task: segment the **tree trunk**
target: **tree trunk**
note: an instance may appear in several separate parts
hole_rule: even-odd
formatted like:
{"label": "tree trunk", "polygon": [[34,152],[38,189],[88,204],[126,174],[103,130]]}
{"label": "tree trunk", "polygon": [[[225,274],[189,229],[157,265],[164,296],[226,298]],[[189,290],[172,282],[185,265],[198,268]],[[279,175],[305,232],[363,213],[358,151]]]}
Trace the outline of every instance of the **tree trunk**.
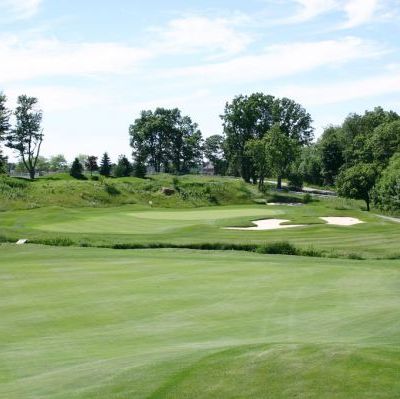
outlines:
{"label": "tree trunk", "polygon": [[34,168],[30,168],[32,169],[29,169],[29,173],[31,181],[32,180],[34,180],[35,176],[35,172],[36,172]]}
{"label": "tree trunk", "polygon": [[278,176],[277,179],[277,188],[278,190],[282,189],[282,176]]}
{"label": "tree trunk", "polygon": [[264,177],[260,177],[259,180],[258,187],[259,191],[263,192],[264,190]]}
{"label": "tree trunk", "polygon": [[368,197],[365,201],[366,201],[367,209],[367,211],[370,211],[370,201]]}

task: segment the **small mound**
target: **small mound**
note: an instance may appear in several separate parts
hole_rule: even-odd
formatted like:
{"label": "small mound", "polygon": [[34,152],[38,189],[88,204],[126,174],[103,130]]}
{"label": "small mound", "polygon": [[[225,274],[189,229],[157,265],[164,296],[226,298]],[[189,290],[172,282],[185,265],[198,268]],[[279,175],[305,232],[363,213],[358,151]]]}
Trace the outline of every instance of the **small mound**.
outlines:
{"label": "small mound", "polygon": [[204,358],[190,367],[182,370],[149,398],[202,398],[207,399],[234,398],[250,399],[257,398],[271,398],[278,399],[297,398],[320,399],[358,398],[369,399],[379,398],[386,399],[397,397],[400,387],[398,375],[399,359],[399,350],[395,348],[360,348],[356,346],[324,345],[287,345],[243,346],[220,352]]}
{"label": "small mound", "polygon": [[251,222],[257,226],[255,227],[227,227],[223,229],[236,230],[242,230],[247,231],[245,230],[256,231],[271,230],[278,229],[298,227],[302,227],[305,225],[282,225],[282,223],[289,222],[289,220],[283,219],[265,219],[261,220],[253,221]]}
{"label": "small mound", "polygon": [[319,218],[327,222],[327,224],[333,225],[344,226],[349,226],[358,224],[366,222],[364,222],[357,218],[349,217],[321,217]]}

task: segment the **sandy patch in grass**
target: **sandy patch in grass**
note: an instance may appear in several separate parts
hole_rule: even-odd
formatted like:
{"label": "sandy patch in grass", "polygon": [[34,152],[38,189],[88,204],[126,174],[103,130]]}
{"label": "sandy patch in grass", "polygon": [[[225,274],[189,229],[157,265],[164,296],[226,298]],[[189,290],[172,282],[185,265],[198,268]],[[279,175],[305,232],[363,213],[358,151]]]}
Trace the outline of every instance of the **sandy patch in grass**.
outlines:
{"label": "sandy patch in grass", "polygon": [[327,224],[333,225],[344,226],[349,226],[359,224],[364,222],[357,218],[349,217],[321,217],[319,218],[327,222]]}
{"label": "sandy patch in grass", "polygon": [[270,202],[272,203],[267,203],[267,205],[274,206],[302,206],[305,204],[301,203],[291,203],[275,202]]}
{"label": "sandy patch in grass", "polygon": [[237,230],[244,230],[244,231],[248,230],[253,231],[270,230],[288,228],[298,227],[302,227],[305,225],[283,225],[281,224],[287,222],[290,220],[280,219],[266,219],[262,220],[253,221],[251,222],[257,226],[254,227],[227,227],[224,229]]}

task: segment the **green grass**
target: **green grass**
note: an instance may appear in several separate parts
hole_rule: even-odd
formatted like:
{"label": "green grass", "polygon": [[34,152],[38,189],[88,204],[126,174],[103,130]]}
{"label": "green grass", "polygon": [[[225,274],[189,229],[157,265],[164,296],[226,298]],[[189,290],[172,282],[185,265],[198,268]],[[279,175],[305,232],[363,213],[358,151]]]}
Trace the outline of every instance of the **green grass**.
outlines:
{"label": "green grass", "polygon": [[[34,181],[5,177],[0,176],[0,211],[23,209],[29,209],[52,206],[73,207],[99,207],[118,206],[128,204],[148,204],[151,200],[155,206],[180,208],[201,206],[251,203],[254,198],[259,196],[255,187],[245,183],[239,179],[190,175],[177,177],[161,174],[142,179],[132,177],[124,178],[101,178],[97,181],[91,180],[77,180],[64,173],[40,178]],[[169,196],[162,193],[162,187],[171,188],[175,190],[174,194]]]}
{"label": "green grass", "polygon": [[179,250],[144,250],[126,251],[92,248],[69,248],[3,244],[0,248],[0,397],[9,399],[172,398],[371,398],[399,398],[400,340],[400,266],[398,261],[324,259],[284,256],[270,256],[228,251],[218,252]]}
{"label": "green grass", "polygon": [[[284,206],[267,206],[262,204],[221,206],[179,209],[175,208],[152,208],[148,205],[128,205],[116,207],[94,208],[74,208],[46,207],[29,210],[8,211],[0,213],[0,234],[5,240],[14,241],[20,238],[27,238],[34,242],[55,244],[59,242],[70,245],[113,246],[129,247],[162,245],[197,247],[204,244],[262,245],[277,242],[287,241],[302,250],[322,252],[327,256],[361,257],[374,258],[399,257],[400,228],[399,224],[359,210],[340,199],[322,199],[306,205],[294,207]],[[306,226],[290,229],[263,231],[239,231],[222,229],[229,226],[252,226],[251,221],[265,218],[275,218],[286,219],[295,224],[302,224]],[[319,218],[323,216],[349,216],[358,218],[366,223],[348,227],[327,225]]]}

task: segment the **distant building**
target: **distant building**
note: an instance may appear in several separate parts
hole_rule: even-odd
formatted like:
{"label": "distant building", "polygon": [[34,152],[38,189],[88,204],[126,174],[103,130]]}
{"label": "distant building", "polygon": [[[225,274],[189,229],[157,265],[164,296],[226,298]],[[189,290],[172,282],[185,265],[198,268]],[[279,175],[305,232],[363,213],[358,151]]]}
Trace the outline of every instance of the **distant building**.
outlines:
{"label": "distant building", "polygon": [[202,173],[202,174],[207,175],[213,175],[215,174],[214,165],[210,162],[206,162],[203,164]]}

